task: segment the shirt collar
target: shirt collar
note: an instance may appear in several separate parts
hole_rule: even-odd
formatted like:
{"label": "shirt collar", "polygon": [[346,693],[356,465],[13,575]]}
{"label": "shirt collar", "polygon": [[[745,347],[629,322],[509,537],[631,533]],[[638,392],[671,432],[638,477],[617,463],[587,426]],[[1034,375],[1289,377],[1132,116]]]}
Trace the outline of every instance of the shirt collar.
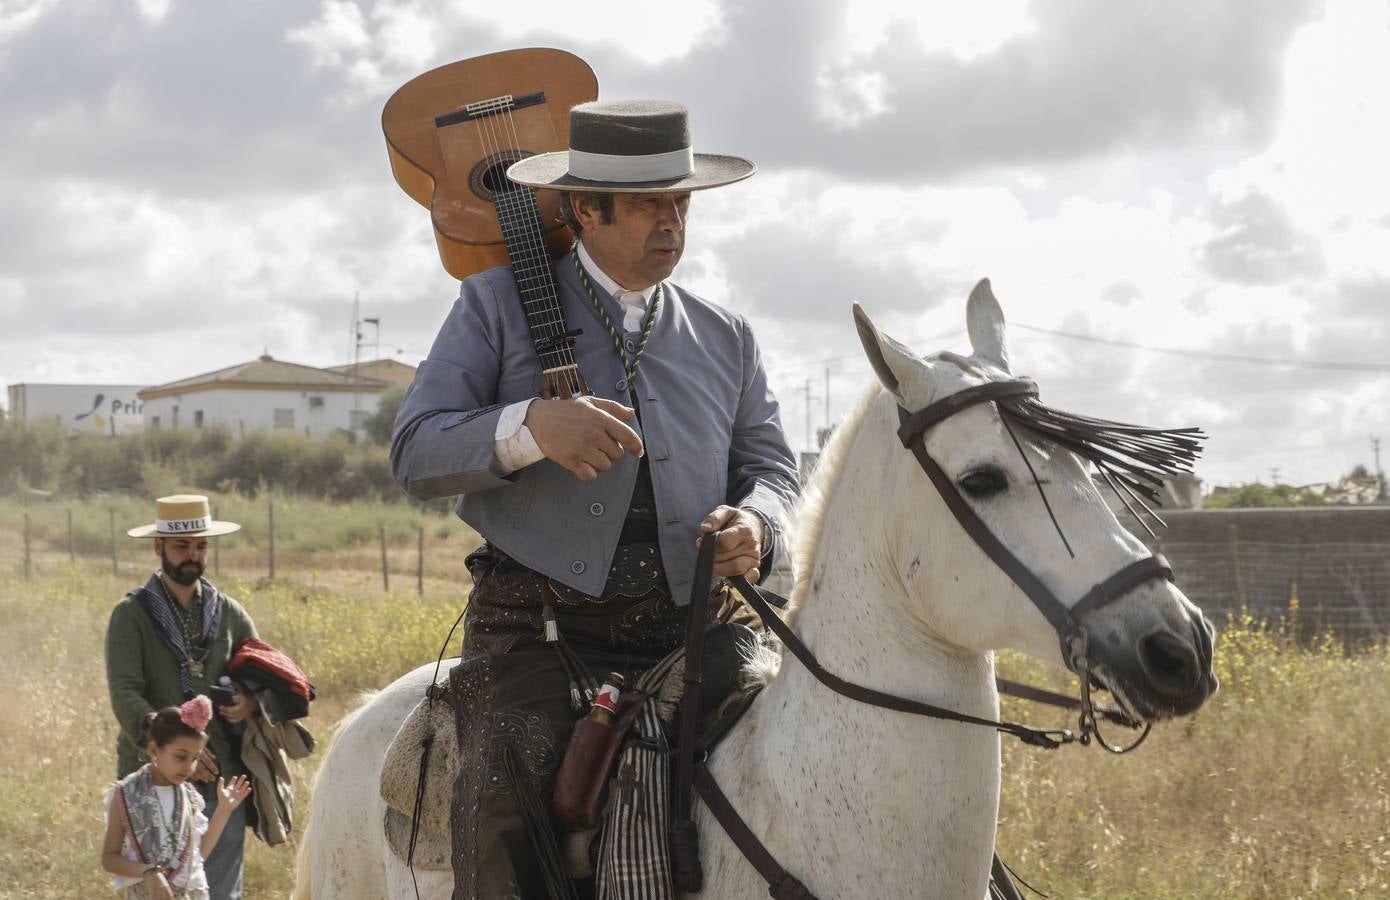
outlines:
{"label": "shirt collar", "polygon": [[630,300],[636,296],[640,295],[644,306],[650,303],[657,286],[653,285],[641,291],[630,291],[617,283],[595,263],[587,251],[581,238],[577,245],[577,251],[580,261],[591,275],[593,280],[607,295],[616,299],[623,298]]}

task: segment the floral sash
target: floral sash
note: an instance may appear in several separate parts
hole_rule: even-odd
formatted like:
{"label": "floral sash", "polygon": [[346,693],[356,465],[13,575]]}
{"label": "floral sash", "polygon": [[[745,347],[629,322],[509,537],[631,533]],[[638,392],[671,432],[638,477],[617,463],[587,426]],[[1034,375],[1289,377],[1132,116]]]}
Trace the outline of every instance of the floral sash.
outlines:
{"label": "floral sash", "polygon": [[125,819],[126,827],[141,861],[151,865],[160,864],[166,867],[166,878],[171,884],[182,875],[187,875],[187,865],[194,849],[194,819],[195,799],[192,795],[194,788],[187,782],[175,786],[175,826],[171,834],[162,812],[152,778],[152,766],[147,764],[119,781],[117,794]]}

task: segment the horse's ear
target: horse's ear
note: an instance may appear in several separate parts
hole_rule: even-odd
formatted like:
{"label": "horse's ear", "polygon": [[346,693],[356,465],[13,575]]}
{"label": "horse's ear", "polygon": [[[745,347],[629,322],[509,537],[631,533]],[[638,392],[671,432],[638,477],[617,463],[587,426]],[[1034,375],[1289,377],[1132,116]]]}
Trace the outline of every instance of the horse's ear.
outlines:
{"label": "horse's ear", "polygon": [[853,312],[858,333],[866,355],[883,387],[902,400],[899,373],[908,371],[905,366],[919,362],[917,356],[908,348],[879,331],[869,316],[858,303],[853,303]]}
{"label": "horse's ear", "polygon": [[999,368],[1005,372],[1010,372],[1008,353],[1005,338],[1005,320],[1001,307],[992,293],[990,282],[987,278],[979,281],[970,293],[967,305],[967,323],[968,333],[975,356]]}

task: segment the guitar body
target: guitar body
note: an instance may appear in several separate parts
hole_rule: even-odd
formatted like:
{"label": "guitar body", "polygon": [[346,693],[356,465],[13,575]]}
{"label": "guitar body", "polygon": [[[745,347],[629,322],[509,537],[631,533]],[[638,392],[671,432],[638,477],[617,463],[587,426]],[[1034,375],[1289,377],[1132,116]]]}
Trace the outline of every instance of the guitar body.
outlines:
{"label": "guitar body", "polygon": [[[458,279],[511,261],[493,200],[496,191],[512,189],[504,172],[514,161],[534,154],[566,149],[569,108],[597,98],[597,79],[587,64],[572,54],[554,49],[532,48],[501,52],[456,62],[429,71],[404,84],[387,102],[381,116],[393,176],[406,193],[429,210],[443,267]],[[558,192],[544,191],[536,195],[544,241],[552,258],[568,251],[573,236],[560,220]],[[516,97],[518,102],[503,115],[469,116],[469,106],[503,97]]]}

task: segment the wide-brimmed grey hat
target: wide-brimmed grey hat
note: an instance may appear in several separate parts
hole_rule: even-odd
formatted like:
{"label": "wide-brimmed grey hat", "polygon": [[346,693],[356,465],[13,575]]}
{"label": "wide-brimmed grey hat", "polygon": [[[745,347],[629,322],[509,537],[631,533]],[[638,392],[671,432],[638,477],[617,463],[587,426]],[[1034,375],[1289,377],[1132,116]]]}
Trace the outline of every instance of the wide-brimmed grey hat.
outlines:
{"label": "wide-brimmed grey hat", "polygon": [[509,178],[520,184],[536,188],[599,192],[682,192],[712,188],[742,180],[756,172],[756,165],[746,158],[693,152],[686,107],[675,102],[648,100],[586,102],[570,109],[569,150],[540,154],[517,161],[506,171]]}

